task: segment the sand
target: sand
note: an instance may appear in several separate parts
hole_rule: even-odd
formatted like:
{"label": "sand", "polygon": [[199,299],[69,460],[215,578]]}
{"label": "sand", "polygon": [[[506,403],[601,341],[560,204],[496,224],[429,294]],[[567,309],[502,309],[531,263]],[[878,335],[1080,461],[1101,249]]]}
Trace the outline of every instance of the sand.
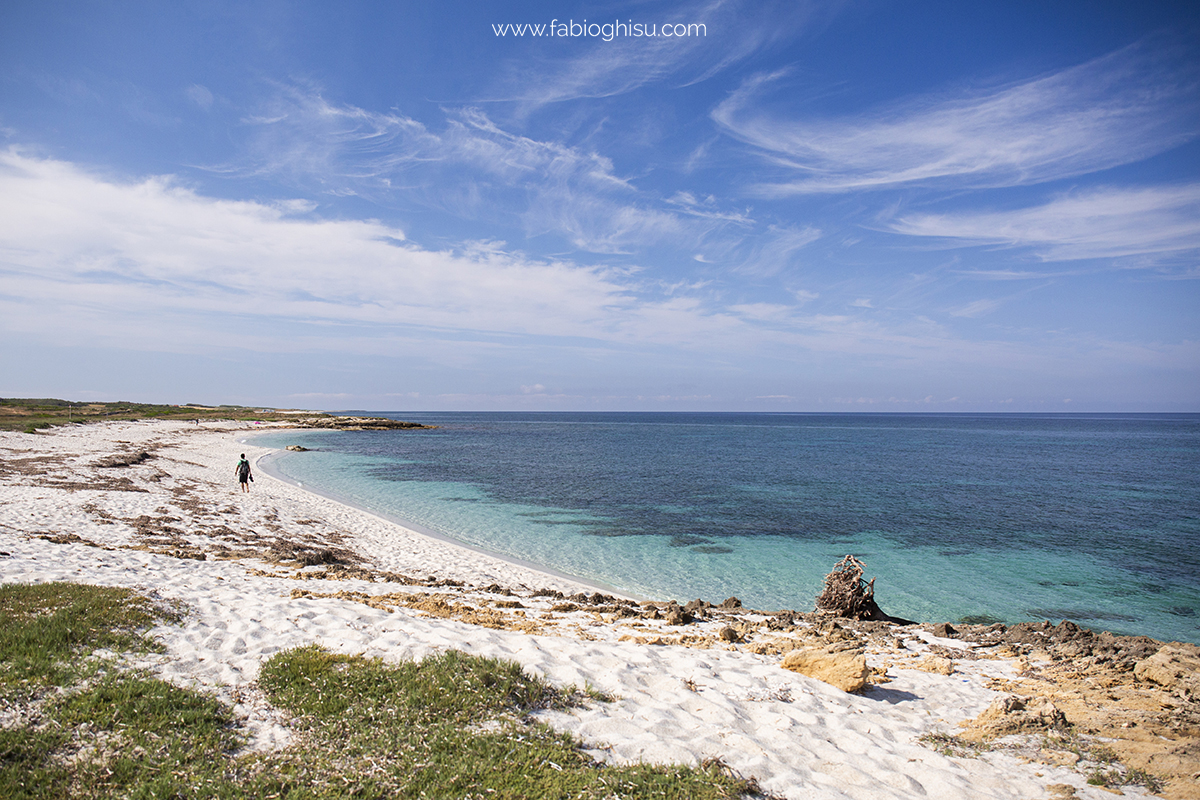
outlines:
{"label": "sand", "polygon": [[[429,537],[256,471],[250,494],[239,493],[233,467],[242,451],[254,462],[271,452],[243,441],[259,426],[243,423],[136,422],[69,426],[44,434],[0,433],[0,582],[72,581],[133,588],[185,608],[185,621],[153,630],[167,650],[139,662],[169,680],[209,691],[231,703],[259,751],[288,746],[292,733],[254,688],[262,661],[283,649],[316,642],[335,651],[402,661],[449,649],[518,661],[527,671],[560,685],[592,686],[618,699],[569,712],[542,712],[544,721],[580,737],[597,760],[691,763],[716,756],[767,791],[786,798],[976,798],[1112,797],[1071,767],[1026,762],[1009,750],[970,757],[946,756],[917,741],[923,734],[956,732],[1001,695],[990,687],[1017,678],[1014,660],[971,656],[973,645],[913,627],[885,629],[869,640],[867,654],[879,682],[853,694],[779,667],[780,653],[804,631],[769,636],[758,628],[768,617],[741,609],[709,610],[688,626],[643,617],[644,607],[594,595],[597,588]],[[727,627],[749,634],[736,643],[720,638]]]}

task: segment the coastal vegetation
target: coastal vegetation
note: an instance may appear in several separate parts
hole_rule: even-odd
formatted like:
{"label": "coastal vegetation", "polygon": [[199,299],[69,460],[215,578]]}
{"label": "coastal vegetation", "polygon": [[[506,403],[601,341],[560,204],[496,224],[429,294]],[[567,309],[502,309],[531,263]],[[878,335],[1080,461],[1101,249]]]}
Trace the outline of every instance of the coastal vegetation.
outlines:
{"label": "coastal vegetation", "polygon": [[170,405],[130,402],[79,402],[48,398],[34,399],[0,398],[0,430],[15,430],[28,432],[67,424],[106,421],[152,419],[179,420],[210,420],[289,421],[295,418],[294,413],[227,405],[211,406],[194,404]]}
{"label": "coastal vegetation", "polygon": [[346,430],[391,430],[424,429],[435,427],[384,418],[349,416],[336,416],[313,411],[268,409],[228,405],[211,406],[196,404],[169,405],[128,402],[77,402],[50,398],[34,399],[0,398],[0,429],[33,432],[67,424],[107,421],[152,419],[201,422],[223,420],[284,423],[297,427]]}
{"label": "coastal vegetation", "polygon": [[166,682],[130,665],[130,657],[163,650],[146,632],[153,624],[179,622],[180,612],[123,589],[58,583],[0,586],[0,695],[5,723],[0,728],[0,795],[8,798],[115,797],[440,797],[725,798],[754,793],[755,787],[714,760],[696,767],[634,765],[620,768],[596,763],[573,737],[556,732],[530,716],[539,709],[571,707],[595,698],[595,693],[556,688],[524,673],[517,664],[450,651],[418,662],[392,664],[308,646],[276,654],[264,664],[259,683],[272,703],[288,715],[296,737],[290,747],[266,753],[245,749],[248,739],[228,706],[208,694]]}

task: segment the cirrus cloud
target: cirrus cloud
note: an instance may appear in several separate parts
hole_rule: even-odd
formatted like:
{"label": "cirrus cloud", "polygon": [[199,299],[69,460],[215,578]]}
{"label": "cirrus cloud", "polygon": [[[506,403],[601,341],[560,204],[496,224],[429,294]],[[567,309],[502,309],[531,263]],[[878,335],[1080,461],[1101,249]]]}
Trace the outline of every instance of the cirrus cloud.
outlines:
{"label": "cirrus cloud", "polygon": [[965,187],[996,187],[1034,184],[1127,164],[1170,149],[1200,133],[1200,81],[1195,67],[1175,67],[1162,53],[1170,47],[1156,40],[1134,45],[1075,67],[998,89],[909,98],[888,107],[833,119],[782,118],[763,110],[759,95],[787,75],[786,69],[755,76],[716,107],[711,116],[728,134],[761,150],[768,159],[793,177],[757,184],[756,191],[765,196],[869,190],[906,184],[948,184]]}

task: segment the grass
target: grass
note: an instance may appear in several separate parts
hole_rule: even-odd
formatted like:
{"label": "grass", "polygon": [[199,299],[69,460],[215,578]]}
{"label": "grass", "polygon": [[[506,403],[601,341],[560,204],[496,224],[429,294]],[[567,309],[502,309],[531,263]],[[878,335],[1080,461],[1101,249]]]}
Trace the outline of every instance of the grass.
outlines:
{"label": "grass", "polygon": [[931,732],[920,735],[917,741],[945,756],[960,757],[976,757],[992,749],[991,745],[985,742],[970,740],[954,735],[940,732]]}
{"label": "grass", "polygon": [[581,749],[579,742],[529,718],[531,711],[572,706],[574,697],[526,675],[514,663],[469,656],[453,651],[415,663],[387,664],[380,661],[333,654],[314,646],[276,655],[264,665],[259,682],[272,701],[295,714],[308,742],[307,753],[319,752],[335,756],[324,760],[307,759],[291,765],[292,782],[264,788],[287,793],[298,784],[333,792],[351,774],[358,791],[373,796],[487,797],[500,798],[553,797],[605,798],[610,796],[700,798],[737,797],[753,788],[713,763],[699,768],[648,766],[618,768],[598,765]]}
{"label": "grass", "polygon": [[146,599],[121,589],[73,584],[56,583],[39,585],[0,585],[0,697],[8,698],[21,693],[35,692],[47,686],[64,685],[78,680],[87,672],[85,658],[97,650],[142,651],[161,649],[156,643],[144,637],[141,632],[158,622],[174,619],[173,613],[153,605]]}
{"label": "grass", "polygon": [[67,584],[0,587],[0,692],[11,721],[0,729],[0,798],[177,798],[208,797],[365,798],[418,797],[441,798],[611,797],[721,798],[753,793],[756,788],[713,760],[697,767],[599,765],[583,752],[580,742],[535,720],[530,714],[541,709],[564,709],[586,701],[587,691],[557,689],[524,673],[517,664],[450,651],[420,662],[395,663],[335,654],[312,645],[276,654],[263,665],[259,682],[270,702],[291,714],[296,744],[266,755],[241,752],[244,739],[228,707],[209,695],[163,682],[142,671],[122,668],[119,652],[154,650],[145,629],[175,616],[127,590]]}

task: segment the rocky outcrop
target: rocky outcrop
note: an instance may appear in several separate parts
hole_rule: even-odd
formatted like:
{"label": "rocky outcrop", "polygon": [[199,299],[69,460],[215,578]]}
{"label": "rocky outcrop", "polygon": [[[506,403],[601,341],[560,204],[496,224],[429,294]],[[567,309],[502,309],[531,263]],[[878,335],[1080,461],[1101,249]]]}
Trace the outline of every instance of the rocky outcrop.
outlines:
{"label": "rocky outcrop", "polygon": [[861,641],[849,639],[795,649],[786,654],[780,664],[784,668],[820,680],[848,692],[858,691],[867,684],[869,673],[865,655],[865,648]]}
{"label": "rocky outcrop", "polygon": [[1099,668],[1110,669],[1120,672],[1131,672],[1137,663],[1154,655],[1163,646],[1161,642],[1144,636],[1124,636],[1107,632],[1096,632],[1065,619],[1055,626],[1048,621],[1037,623],[1018,623],[1010,627],[1000,624],[985,626],[960,626],[955,631],[955,637],[985,646],[1007,646],[1008,650],[1024,655],[1041,651],[1056,661],[1069,661],[1081,670]]}
{"label": "rocky outcrop", "polygon": [[1021,733],[1042,732],[1048,730],[1065,730],[1068,726],[1068,721],[1062,711],[1047,697],[1021,697],[1008,695],[996,698],[986,710],[980,714],[971,725],[976,731],[988,738]]}
{"label": "rocky outcrop", "polygon": [[1134,676],[1140,681],[1153,682],[1176,693],[1194,700],[1200,700],[1200,647],[1188,644],[1172,643],[1164,646],[1152,656],[1136,663],[1134,667]]}
{"label": "rocky outcrop", "polygon": [[341,430],[402,430],[433,429],[437,427],[423,424],[383,418],[344,416],[326,416],[305,418],[296,420],[296,424],[300,427],[309,428]]}

